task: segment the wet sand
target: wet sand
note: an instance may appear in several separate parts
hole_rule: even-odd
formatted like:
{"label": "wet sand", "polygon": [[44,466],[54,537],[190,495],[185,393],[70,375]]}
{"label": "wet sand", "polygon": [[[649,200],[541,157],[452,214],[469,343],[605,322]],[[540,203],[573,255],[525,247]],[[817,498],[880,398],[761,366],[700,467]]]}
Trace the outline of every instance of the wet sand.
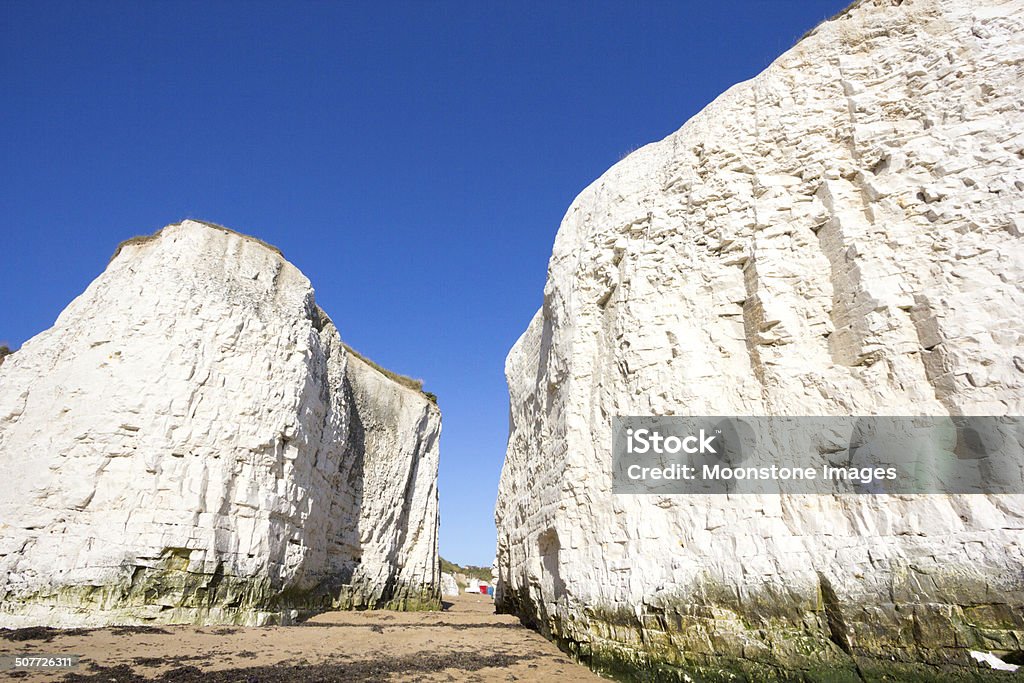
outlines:
{"label": "wet sand", "polygon": [[296,627],[206,627],[184,626],[130,627],[70,631],[46,630],[0,631],[0,655],[81,655],[77,669],[47,672],[0,671],[0,680],[105,682],[131,683],[145,681],[270,683],[280,681],[340,682],[359,681],[540,681],[556,679],[585,682],[604,680],[573,661],[538,634],[525,628],[512,616],[494,614],[491,598],[466,594],[446,600],[446,611],[413,613],[386,611],[323,613]]}

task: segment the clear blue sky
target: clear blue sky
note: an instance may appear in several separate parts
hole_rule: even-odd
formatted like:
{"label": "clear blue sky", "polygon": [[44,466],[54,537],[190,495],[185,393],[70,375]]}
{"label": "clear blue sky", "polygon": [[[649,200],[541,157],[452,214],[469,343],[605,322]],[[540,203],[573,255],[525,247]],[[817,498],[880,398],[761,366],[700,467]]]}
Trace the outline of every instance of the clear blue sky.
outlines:
{"label": "clear blue sky", "polygon": [[313,281],[319,301],[350,344],[390,369],[423,378],[444,411],[440,474],[442,555],[458,563],[491,564],[494,551],[493,507],[507,434],[508,407],[502,367],[508,350],[540,304],[548,256],[561,217],[576,194],[629,150],[670,134],[731,84],[754,76],[812,26],[846,6],[844,0],[617,2],[159,2],[48,2],[11,0],[0,4],[0,211],[0,272],[4,276],[0,338],[15,347],[52,324],[59,312],[102,271],[117,242],[189,216],[214,221],[272,242]]}

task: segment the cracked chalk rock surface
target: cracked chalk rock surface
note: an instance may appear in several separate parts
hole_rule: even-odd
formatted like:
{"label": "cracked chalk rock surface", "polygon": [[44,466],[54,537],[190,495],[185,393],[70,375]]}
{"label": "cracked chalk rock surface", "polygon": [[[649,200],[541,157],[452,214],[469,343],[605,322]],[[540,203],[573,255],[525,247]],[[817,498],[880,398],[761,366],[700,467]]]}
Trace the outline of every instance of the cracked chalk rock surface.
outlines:
{"label": "cracked chalk rock surface", "polygon": [[512,428],[497,501],[499,608],[518,614],[601,670],[655,673],[667,679],[838,680],[995,675],[968,656],[975,649],[1019,660],[1024,649],[1024,496],[613,496],[611,490],[612,415],[1022,415],[1024,402],[1024,4],[1018,0],[863,0],[813,31],[759,75],[728,90],[675,133],[628,156],[582,192],[569,208],[555,239],[542,306],[506,359]]}
{"label": "cracked chalk rock surface", "polygon": [[421,391],[381,372],[346,349],[331,319],[316,305],[309,280],[270,246],[220,227],[189,220],[122,244],[104,272],[62,312],[53,327],[30,340],[0,365],[0,467],[6,480],[0,490],[0,626],[92,626],[140,623],[282,623],[323,609],[360,607],[435,608],[439,606],[437,474],[440,411]]}

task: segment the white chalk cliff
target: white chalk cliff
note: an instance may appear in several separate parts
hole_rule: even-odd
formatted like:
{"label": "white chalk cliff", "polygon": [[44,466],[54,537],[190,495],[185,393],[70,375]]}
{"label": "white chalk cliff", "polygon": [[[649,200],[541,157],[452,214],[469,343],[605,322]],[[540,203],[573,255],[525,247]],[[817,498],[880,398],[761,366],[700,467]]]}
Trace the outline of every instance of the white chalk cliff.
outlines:
{"label": "white chalk cliff", "polygon": [[1019,0],[867,0],[818,27],[757,77],[730,89],[668,138],[635,151],[583,191],[568,210],[555,240],[541,309],[510,353],[505,367],[511,400],[510,437],[497,501],[499,609],[516,613],[599,668],[647,672],[671,680],[724,680],[734,673],[755,680],[835,680],[977,671],[971,649],[1021,657],[1024,649],[1024,496],[644,496],[611,494],[611,417],[618,415],[1023,415],[1024,399],[1024,3]]}
{"label": "white chalk cliff", "polygon": [[459,589],[458,584],[454,575],[446,572],[442,572],[441,577],[441,592],[443,597],[458,596],[459,594]]}
{"label": "white chalk cliff", "polygon": [[0,489],[0,626],[174,622],[259,624],[287,622],[302,614],[330,608],[393,607],[413,609],[439,607],[437,475],[440,411],[418,388],[388,377],[346,349],[332,321],[317,307],[309,280],[270,246],[222,228],[186,220],[151,237],[127,241],[96,280],[64,310],[53,327],[30,340],[0,366],[0,467],[6,482]]}

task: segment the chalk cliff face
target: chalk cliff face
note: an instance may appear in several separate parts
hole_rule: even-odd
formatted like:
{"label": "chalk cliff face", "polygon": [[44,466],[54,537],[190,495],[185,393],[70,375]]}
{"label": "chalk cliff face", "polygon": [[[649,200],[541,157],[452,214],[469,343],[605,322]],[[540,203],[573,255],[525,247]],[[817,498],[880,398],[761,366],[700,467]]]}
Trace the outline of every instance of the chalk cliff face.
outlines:
{"label": "chalk cliff face", "polygon": [[459,595],[459,587],[454,575],[448,573],[442,572],[441,577],[442,594],[444,597],[457,596]]}
{"label": "chalk cliff face", "polygon": [[634,152],[581,193],[568,210],[555,240],[542,306],[505,363],[511,401],[510,438],[497,501],[499,608],[519,614],[599,668],[659,671],[665,678],[715,680],[731,671],[759,680],[808,677],[842,681],[887,672],[899,676],[971,665],[970,648],[1009,653],[1024,651],[1024,496],[616,496],[611,493],[611,418],[616,415],[783,415],[1024,414],[1024,3],[1017,0],[860,2],[814,31],[753,80],[734,86],[670,137]]}
{"label": "chalk cliff face", "polygon": [[440,412],[422,393],[388,378],[347,351],[330,319],[317,307],[309,281],[273,248],[227,230],[190,220],[122,246],[102,275],[62,313],[53,327],[30,340],[0,366],[0,467],[6,478],[0,493],[0,625],[92,625],[146,621],[262,624],[288,621],[305,612],[338,607],[431,608],[439,605],[437,477]]}

